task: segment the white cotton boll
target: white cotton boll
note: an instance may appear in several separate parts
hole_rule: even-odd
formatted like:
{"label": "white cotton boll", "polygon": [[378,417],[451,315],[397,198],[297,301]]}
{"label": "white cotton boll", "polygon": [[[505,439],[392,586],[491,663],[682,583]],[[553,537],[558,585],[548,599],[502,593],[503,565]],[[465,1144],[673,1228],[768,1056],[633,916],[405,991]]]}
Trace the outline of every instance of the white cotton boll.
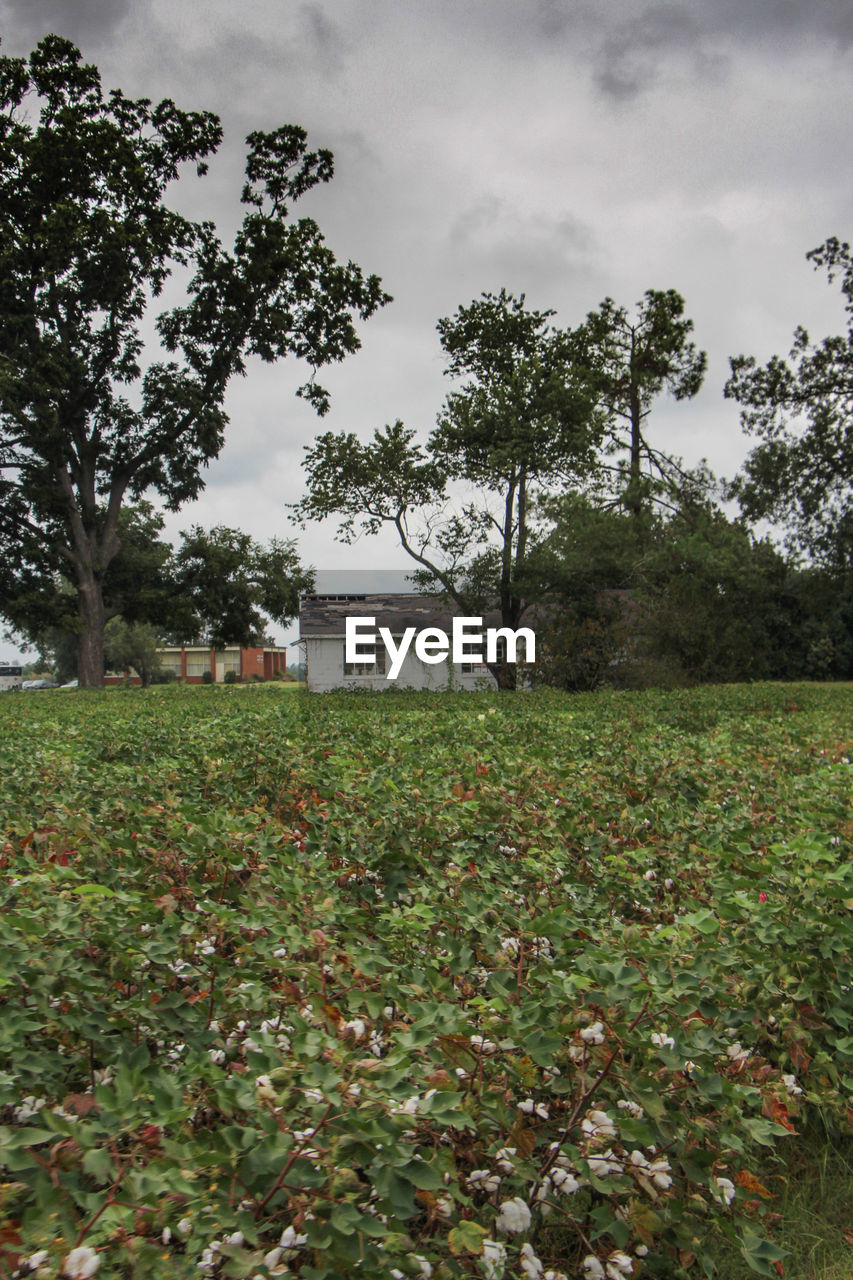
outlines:
{"label": "white cotton boll", "polygon": [[714,1198],[717,1202],[726,1206],[730,1205],[736,1197],[736,1190],[734,1185],[728,1178],[722,1177],[718,1177],[713,1180],[711,1191]]}
{"label": "white cotton boll", "polygon": [[31,1255],[25,1260],[25,1264],[33,1271],[47,1261],[49,1254],[47,1250],[40,1250]]}
{"label": "white cotton boll", "polygon": [[89,1246],[84,1245],[73,1248],[62,1264],[61,1275],[69,1280],[86,1280],[95,1274],[100,1266],[101,1260],[97,1253]]}
{"label": "white cotton boll", "polygon": [[545,1176],[542,1181],[536,1192],[535,1198],[538,1204],[545,1200],[552,1190],[552,1184],[550,1176]]}
{"label": "white cotton boll", "polygon": [[596,1177],[603,1178],[622,1172],[622,1163],[613,1153],[612,1149],[609,1149],[600,1156],[590,1156],[587,1161],[591,1173]]}
{"label": "white cotton boll", "polygon": [[603,1266],[598,1258],[593,1255],[587,1255],[583,1260],[581,1267],[583,1274],[591,1280],[604,1280],[606,1274]]}
{"label": "white cotton boll", "polygon": [[532,1280],[536,1280],[543,1275],[544,1268],[542,1262],[536,1255],[532,1247],[528,1242],[522,1245],[520,1252],[520,1266],[523,1273]]}
{"label": "white cotton boll", "polygon": [[282,1259],[284,1252],[283,1248],[277,1247],[265,1253],[263,1260],[264,1265],[269,1269],[276,1267]]}
{"label": "white cotton boll", "polygon": [[177,1223],[176,1230],[180,1235],[185,1237],[192,1233],[193,1227],[192,1219],[188,1217],[184,1217]]}
{"label": "white cotton boll", "polygon": [[733,1063],[745,1062],[750,1057],[750,1051],[743,1048],[739,1041],[727,1047],[726,1054]]}
{"label": "white cotton boll", "polygon": [[518,1197],[516,1197],[501,1203],[496,1223],[496,1230],[508,1233],[517,1233],[525,1231],[529,1228],[531,1221],[531,1212],[526,1202]]}
{"label": "white cotton boll", "polygon": [[226,1059],[226,1054],[224,1050],[220,1049],[212,1049],[208,1051],[208,1055],[211,1061],[216,1065],[222,1065]]}
{"label": "white cotton boll", "polygon": [[795,1096],[800,1095],[804,1092],[797,1082],[796,1077],[792,1074],[782,1074],[782,1081],[785,1086],[789,1096]]}
{"label": "white cotton boll", "polygon": [[620,1099],[617,1103],[617,1108],[627,1111],[630,1115],[637,1119],[642,1119],[645,1113],[643,1107],[634,1100],[624,1099]]}
{"label": "white cotton boll", "polygon": [[500,1176],[487,1169],[474,1169],[467,1175],[467,1182],[470,1189],[480,1190],[489,1195],[496,1193],[500,1185]]}
{"label": "white cotton boll", "polygon": [[566,1195],[573,1194],[581,1187],[579,1182],[572,1172],[556,1165],[552,1170],[550,1176],[554,1186],[560,1194]]}
{"label": "white cotton boll", "polygon": [[651,1043],[657,1047],[675,1047],[675,1042],[673,1038],[667,1034],[655,1032],[650,1035]]}
{"label": "white cotton boll", "polygon": [[615,1250],[607,1257],[605,1265],[605,1274],[608,1280],[618,1280],[622,1277],[631,1275],[633,1271],[633,1261],[630,1256],[619,1250]]}
{"label": "white cotton boll", "polygon": [[293,1249],[298,1248],[307,1242],[307,1236],[304,1234],[298,1234],[293,1226],[289,1225],[282,1233],[279,1243],[280,1247],[284,1249]]}
{"label": "white cotton boll", "polygon": [[602,1022],[598,1021],[581,1030],[580,1038],[587,1043],[600,1044],[604,1042],[604,1026]]}
{"label": "white cotton boll", "polygon": [[245,1242],[244,1234],[239,1230],[229,1235],[226,1235],[223,1239],[223,1243],[227,1245],[242,1246]]}
{"label": "white cotton boll", "polygon": [[433,1268],[431,1263],[426,1259],[418,1255],[413,1255],[411,1260],[417,1264],[424,1279],[425,1280],[430,1280],[433,1273]]}
{"label": "white cotton boll", "polygon": [[514,1172],[515,1166],[513,1158],[517,1155],[517,1149],[512,1147],[503,1147],[496,1152],[494,1158],[496,1167],[501,1173],[509,1175]]}
{"label": "white cotton boll", "polygon": [[486,1238],[483,1242],[483,1251],[481,1264],[485,1280],[502,1280],[504,1273],[506,1261],[506,1246],[501,1242]]}
{"label": "white cotton boll", "polygon": [[604,1112],[600,1110],[590,1110],[582,1122],[581,1128],[584,1134],[591,1140],[605,1140],[617,1137],[617,1129],[612,1119]]}
{"label": "white cotton boll", "polygon": [[540,1118],[547,1120],[549,1117],[549,1110],[544,1104],[536,1103],[534,1099],[529,1098],[523,1100],[518,1104],[518,1108],[523,1114],[530,1115],[534,1114]]}
{"label": "white cotton boll", "polygon": [[643,877],[646,882],[651,882],[656,880],[656,872],[650,868],[645,872]]}

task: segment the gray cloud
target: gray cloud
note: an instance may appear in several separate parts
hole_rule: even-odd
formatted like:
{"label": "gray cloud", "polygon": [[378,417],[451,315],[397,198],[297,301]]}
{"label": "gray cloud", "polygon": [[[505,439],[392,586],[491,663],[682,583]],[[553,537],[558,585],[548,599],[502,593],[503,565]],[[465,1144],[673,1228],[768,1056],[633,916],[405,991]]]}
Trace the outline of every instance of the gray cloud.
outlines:
{"label": "gray cloud", "polygon": [[124,23],[134,9],[134,0],[112,0],[106,5],[102,0],[3,0],[0,4],[0,18],[6,50],[19,55],[30,50],[44,34],[53,33],[65,36],[80,46],[103,47],[116,38]]}

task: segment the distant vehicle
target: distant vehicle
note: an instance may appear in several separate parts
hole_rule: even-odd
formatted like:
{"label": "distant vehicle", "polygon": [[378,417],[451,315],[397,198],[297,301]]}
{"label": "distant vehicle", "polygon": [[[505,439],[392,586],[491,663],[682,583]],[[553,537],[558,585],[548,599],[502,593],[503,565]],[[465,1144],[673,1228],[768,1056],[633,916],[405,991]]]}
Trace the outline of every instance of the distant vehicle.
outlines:
{"label": "distant vehicle", "polygon": [[22,689],[22,666],[4,664],[0,666],[0,691],[15,691]]}
{"label": "distant vehicle", "polygon": [[56,681],[46,678],[41,678],[24,681],[20,687],[26,691],[49,689],[54,689],[59,687]]}

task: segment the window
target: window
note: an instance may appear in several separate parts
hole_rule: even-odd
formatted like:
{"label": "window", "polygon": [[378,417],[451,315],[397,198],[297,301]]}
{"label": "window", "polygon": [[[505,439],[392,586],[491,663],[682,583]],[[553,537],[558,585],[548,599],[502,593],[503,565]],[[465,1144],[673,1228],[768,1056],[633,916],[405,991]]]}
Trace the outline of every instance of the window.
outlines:
{"label": "window", "polygon": [[233,649],[225,649],[223,657],[224,672],[233,671],[239,674],[241,669],[240,656],[240,650],[237,648]]}
{"label": "window", "polygon": [[187,666],[186,668],[188,677],[199,677],[203,675],[205,671],[210,671],[210,656],[209,651],[187,650]]}
{"label": "window", "polygon": [[174,672],[176,676],[180,677],[182,673],[181,651],[176,649],[158,650],[158,658],[161,668]]}
{"label": "window", "polygon": [[[489,672],[488,665],[484,662],[476,663],[466,662],[459,665],[461,674],[472,674],[480,676],[486,676]],[[496,665],[504,665],[507,660],[507,649],[505,637],[499,636],[496,640]]]}
{"label": "window", "polygon": [[386,670],[386,651],[383,645],[375,655],[374,660],[370,662],[347,663],[346,658],[346,648],[344,644],[344,654],[343,673],[345,677],[384,675]]}

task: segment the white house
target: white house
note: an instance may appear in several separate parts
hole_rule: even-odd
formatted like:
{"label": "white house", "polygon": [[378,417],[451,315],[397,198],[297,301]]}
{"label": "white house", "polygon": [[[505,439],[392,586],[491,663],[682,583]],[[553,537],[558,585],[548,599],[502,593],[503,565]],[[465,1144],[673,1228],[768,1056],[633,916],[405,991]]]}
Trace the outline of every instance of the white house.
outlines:
{"label": "white house", "polygon": [[[436,661],[434,640],[432,661],[426,661],[417,655],[414,634],[436,628],[451,636],[454,616],[443,601],[428,595],[415,594],[315,595],[303,598],[300,607],[300,642],[305,645],[308,689],[317,693],[345,687],[378,690],[411,688],[439,690],[496,687],[496,681],[483,661],[454,662],[452,650]],[[373,654],[372,660],[346,661],[347,620],[352,634],[353,624],[358,621],[360,652]],[[393,649],[399,651],[408,632],[409,643],[404,655],[395,658],[378,634],[384,627],[393,639]],[[483,629],[499,625],[495,614],[483,619]],[[365,639],[373,632],[377,639],[373,646]],[[394,680],[389,677],[395,665],[399,669]]]}

